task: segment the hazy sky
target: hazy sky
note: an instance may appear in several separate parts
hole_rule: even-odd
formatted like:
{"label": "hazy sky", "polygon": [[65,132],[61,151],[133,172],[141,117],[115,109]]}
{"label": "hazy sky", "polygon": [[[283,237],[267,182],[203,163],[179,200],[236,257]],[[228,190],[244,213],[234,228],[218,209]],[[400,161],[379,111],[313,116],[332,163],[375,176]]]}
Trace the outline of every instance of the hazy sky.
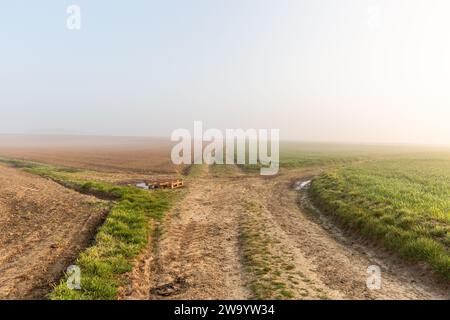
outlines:
{"label": "hazy sky", "polygon": [[[0,8],[0,132],[76,132],[94,134],[169,136],[172,130],[181,127],[191,128],[194,120],[203,120],[207,127],[230,128],[280,128],[282,137],[291,139],[366,142],[393,142],[450,143],[450,1],[388,0],[384,1],[348,0],[270,0],[166,0],[162,1],[62,0],[1,0]],[[66,28],[67,5],[78,4],[81,9],[81,31],[71,31]]]}

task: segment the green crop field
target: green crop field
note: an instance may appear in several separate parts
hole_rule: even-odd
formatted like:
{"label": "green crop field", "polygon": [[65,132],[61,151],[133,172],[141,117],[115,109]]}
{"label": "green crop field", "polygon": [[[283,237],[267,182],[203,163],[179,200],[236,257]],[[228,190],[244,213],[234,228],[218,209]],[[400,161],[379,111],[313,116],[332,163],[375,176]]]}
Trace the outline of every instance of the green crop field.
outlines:
{"label": "green crop field", "polygon": [[439,156],[432,154],[418,156],[349,164],[339,168],[329,170],[314,179],[311,189],[311,195],[315,204],[326,213],[333,215],[347,227],[373,239],[377,239],[387,247],[410,259],[426,262],[439,274],[450,280],[450,158],[447,154]]}

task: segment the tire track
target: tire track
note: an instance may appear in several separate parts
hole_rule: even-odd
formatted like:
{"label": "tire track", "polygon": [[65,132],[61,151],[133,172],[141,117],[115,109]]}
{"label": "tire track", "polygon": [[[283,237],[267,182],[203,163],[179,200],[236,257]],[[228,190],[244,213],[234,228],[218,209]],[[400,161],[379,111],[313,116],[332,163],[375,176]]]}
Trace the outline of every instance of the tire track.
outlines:
{"label": "tire track", "polygon": [[227,179],[218,179],[213,177],[206,166],[205,171],[188,186],[189,191],[185,198],[168,214],[162,226],[162,234],[155,250],[146,254],[153,254],[150,276],[150,287],[146,296],[134,294],[132,289],[124,298],[143,299],[245,299],[250,296],[243,284],[238,243],[238,207],[233,192],[236,185]]}

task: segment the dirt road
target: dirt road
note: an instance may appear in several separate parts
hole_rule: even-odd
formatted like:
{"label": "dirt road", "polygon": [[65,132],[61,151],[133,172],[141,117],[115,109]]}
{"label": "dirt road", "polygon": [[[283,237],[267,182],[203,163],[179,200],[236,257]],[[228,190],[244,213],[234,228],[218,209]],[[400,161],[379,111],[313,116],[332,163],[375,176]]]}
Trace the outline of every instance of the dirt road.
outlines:
{"label": "dirt road", "polygon": [[166,221],[160,226],[161,234],[158,244],[152,244],[132,277],[135,281],[122,298],[133,299],[245,299],[249,297],[249,293],[243,284],[243,271],[241,267],[238,240],[238,229],[237,220],[239,208],[234,190],[236,183],[223,183],[223,179],[214,179],[208,172],[208,167],[204,167],[204,171],[199,178],[190,184],[188,193],[182,202],[167,216]]}
{"label": "dirt road", "polygon": [[[315,172],[296,173],[288,172],[269,183],[270,192],[266,193],[268,208],[273,218],[272,222],[278,225],[289,240],[297,249],[304,262],[301,269],[308,270],[328,289],[337,293],[339,298],[348,299],[450,299],[450,286],[436,280],[424,266],[416,265],[399,258],[394,254],[373,245],[369,242],[350,234],[343,233],[336,225],[325,216],[317,212],[308,215],[302,207],[309,205],[308,197],[292,188],[295,182],[308,180]],[[368,266],[379,266],[381,270],[381,289],[367,289],[366,281],[369,275],[367,270]]]}
{"label": "dirt road", "polygon": [[67,267],[90,242],[105,213],[106,207],[104,203],[92,197],[81,195],[50,181],[24,172],[19,170],[5,167],[0,165],[0,299],[43,299],[51,289],[51,285],[60,278]]}
{"label": "dirt road", "polygon": [[[274,178],[264,178],[244,175],[237,169],[230,175],[216,175],[207,167],[196,180],[189,183],[187,195],[159,227],[162,232],[159,241],[153,242],[130,276],[130,284],[122,289],[121,299],[237,299],[260,298],[319,299],[450,299],[449,288],[437,283],[423,267],[411,265],[386,252],[350,235],[344,235],[331,221],[304,212],[301,208],[307,200],[293,188],[294,183],[315,174],[314,172],[286,171]],[[374,265],[381,267],[381,289],[369,290],[366,285],[368,267]]]}

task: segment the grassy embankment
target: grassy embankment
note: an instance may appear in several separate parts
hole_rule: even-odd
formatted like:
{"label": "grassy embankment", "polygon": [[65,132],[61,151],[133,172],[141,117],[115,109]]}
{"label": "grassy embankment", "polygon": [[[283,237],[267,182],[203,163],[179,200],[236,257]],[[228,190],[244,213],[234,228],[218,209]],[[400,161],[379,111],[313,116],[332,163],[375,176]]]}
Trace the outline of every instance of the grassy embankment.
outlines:
{"label": "grassy embankment", "polygon": [[314,179],[311,189],[311,193],[314,203],[324,211],[337,217],[345,226],[362,233],[366,237],[373,239],[380,240],[384,245],[406,257],[414,260],[428,263],[438,273],[450,281],[450,159],[445,157],[440,159],[427,159],[423,156],[415,158],[375,161],[354,164],[331,170]]}
{"label": "grassy embankment", "polygon": [[75,169],[58,168],[30,162],[5,160],[0,161],[23,169],[28,172],[50,179],[79,192],[113,200],[111,209],[103,224],[99,229],[92,246],[82,252],[74,264],[81,268],[81,290],[70,290],[66,284],[66,279],[62,279],[50,295],[50,299],[117,299],[118,289],[123,283],[123,275],[132,270],[134,260],[146,246],[150,236],[154,236],[157,231],[152,228],[152,223],[161,219],[179,193],[175,192],[159,191],[150,192],[129,186],[119,186],[102,182],[78,180],[72,176],[79,170]]}

